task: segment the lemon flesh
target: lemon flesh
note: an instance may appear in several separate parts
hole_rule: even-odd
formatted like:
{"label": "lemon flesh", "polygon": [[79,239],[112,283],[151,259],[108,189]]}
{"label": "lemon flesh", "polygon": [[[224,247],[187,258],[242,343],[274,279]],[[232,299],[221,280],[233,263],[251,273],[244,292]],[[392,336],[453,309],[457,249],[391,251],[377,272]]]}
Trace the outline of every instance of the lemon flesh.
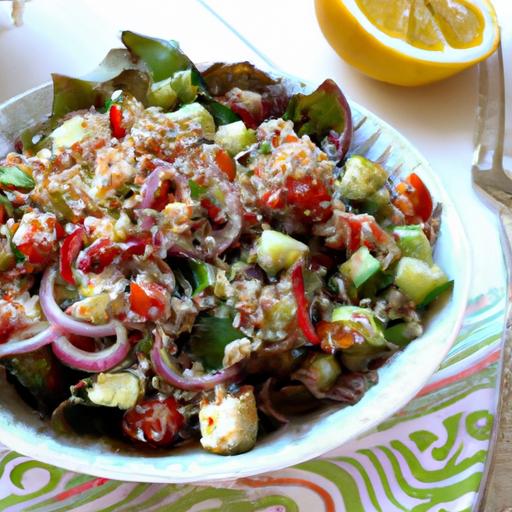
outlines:
{"label": "lemon flesh", "polygon": [[372,77],[390,83],[402,85],[419,85],[433,82],[454,74],[482,60],[495,51],[499,41],[499,31],[494,10],[486,0],[315,0],[317,17],[321,28],[328,41],[338,54],[350,64]]}

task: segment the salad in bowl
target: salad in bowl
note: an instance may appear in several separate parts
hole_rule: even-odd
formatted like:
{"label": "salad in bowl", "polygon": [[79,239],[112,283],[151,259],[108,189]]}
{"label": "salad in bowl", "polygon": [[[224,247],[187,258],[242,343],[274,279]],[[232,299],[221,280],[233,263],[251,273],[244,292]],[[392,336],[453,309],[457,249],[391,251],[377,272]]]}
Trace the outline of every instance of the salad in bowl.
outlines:
{"label": "salad in bowl", "polygon": [[454,281],[433,260],[433,249],[440,230],[441,208],[414,169],[389,174],[382,164],[354,151],[352,110],[338,86],[328,79],[307,95],[296,82],[260,71],[248,62],[209,65],[198,69],[174,43],[123,31],[124,50],[113,50],[96,76],[84,80],[54,74],[52,116],[20,134],[13,151],[0,158],[0,363],[19,394],[46,418],[56,433],[109,436],[124,444],[162,450],[198,441],[206,451],[229,456],[249,451],[264,437],[296,417],[331,405],[340,408],[355,405],[378,380],[378,370],[392,356],[422,335],[429,305],[451,289]]}

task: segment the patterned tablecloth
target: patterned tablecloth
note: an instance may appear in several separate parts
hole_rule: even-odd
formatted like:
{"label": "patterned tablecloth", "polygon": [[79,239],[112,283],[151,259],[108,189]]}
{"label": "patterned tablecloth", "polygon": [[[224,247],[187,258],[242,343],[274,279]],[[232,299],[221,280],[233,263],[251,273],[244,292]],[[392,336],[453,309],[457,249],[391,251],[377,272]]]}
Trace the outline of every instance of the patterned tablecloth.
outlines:
{"label": "patterned tablecloth", "polygon": [[[442,366],[418,395],[407,407],[365,436],[324,456],[285,470],[243,480],[210,486],[143,484],[120,482],[73,473],[45,464],[0,447],[0,511],[117,511],[161,511],[184,512],[221,510],[225,512],[274,511],[385,512],[404,511],[455,512],[470,511],[475,500],[486,458],[495,407],[495,381],[504,308],[504,275],[494,219],[478,202],[470,187],[469,166],[456,169],[457,160],[435,147],[429,155],[435,168],[452,158],[452,173],[446,172],[440,176],[462,214],[473,252],[473,287],[464,323],[456,342]],[[215,16],[226,2],[214,0],[207,3],[198,1]],[[453,143],[463,149],[462,162],[470,160],[467,147],[454,136]],[[265,57],[258,49],[251,47],[253,54],[248,56],[257,62]],[[426,140],[421,125],[414,141]],[[98,10],[94,23],[102,24]],[[383,85],[378,94],[390,92]],[[441,88],[436,91],[441,97],[446,92]],[[38,9],[35,1],[28,7]],[[297,69],[286,69],[298,75]],[[423,111],[428,121],[428,108]]]}

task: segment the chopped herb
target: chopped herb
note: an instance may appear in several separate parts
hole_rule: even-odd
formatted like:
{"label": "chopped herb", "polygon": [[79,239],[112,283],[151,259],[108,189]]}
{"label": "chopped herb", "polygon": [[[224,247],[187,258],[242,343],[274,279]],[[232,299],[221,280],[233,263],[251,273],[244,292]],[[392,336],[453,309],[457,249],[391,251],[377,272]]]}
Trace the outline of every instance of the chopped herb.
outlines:
{"label": "chopped herb", "polygon": [[5,166],[0,166],[0,184],[3,185],[26,190],[31,190],[35,187],[35,183],[32,177],[27,174],[17,167],[13,166],[3,167]]}

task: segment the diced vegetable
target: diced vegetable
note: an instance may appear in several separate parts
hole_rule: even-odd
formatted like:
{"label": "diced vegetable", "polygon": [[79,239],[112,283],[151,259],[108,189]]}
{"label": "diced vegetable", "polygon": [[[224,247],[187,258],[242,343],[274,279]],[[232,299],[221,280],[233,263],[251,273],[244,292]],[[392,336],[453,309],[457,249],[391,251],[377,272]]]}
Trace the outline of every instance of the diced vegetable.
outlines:
{"label": "diced vegetable", "polygon": [[442,284],[435,288],[424,298],[419,307],[425,307],[445,293],[447,291],[453,288],[454,281],[452,280]]}
{"label": "diced vegetable", "polygon": [[192,273],[192,278],[193,278],[195,287],[193,291],[192,296],[194,296],[200,293],[210,286],[215,285],[215,269],[213,266],[206,263],[194,260],[189,260],[188,263]]}
{"label": "diced vegetable", "polygon": [[427,222],[432,214],[433,208],[433,203],[432,198],[428,189],[419,176],[412,172],[404,181],[398,184],[396,188],[397,196],[394,201],[395,206],[400,209],[405,216],[408,223],[413,224],[419,221]]}
{"label": "diced vegetable", "polygon": [[396,226],[393,230],[393,234],[395,238],[403,256],[416,258],[424,261],[430,265],[433,263],[432,254],[432,248],[421,226],[417,225],[410,225],[406,226]]}
{"label": "diced vegetable", "polygon": [[385,329],[384,334],[386,340],[400,347],[404,347],[411,341],[415,339],[421,335],[423,331],[421,324],[414,322],[402,322]]}
{"label": "diced vegetable", "polygon": [[170,81],[171,88],[176,92],[178,100],[183,104],[190,103],[196,100],[198,91],[198,85],[194,84],[193,73],[190,69],[179,71],[173,74]]}
{"label": "diced vegetable", "polygon": [[126,371],[118,373],[99,373],[96,377],[83,380],[76,386],[72,387],[72,395],[79,397],[83,397],[88,401],[95,405],[109,407],[115,407],[125,410],[135,406],[143,392],[140,378],[131,372]]}
{"label": "diced vegetable", "polygon": [[166,110],[170,110],[177,104],[178,98],[177,94],[172,87],[171,82],[172,76],[166,79],[152,84],[148,96],[148,100],[151,105],[160,107]]}
{"label": "diced vegetable", "polygon": [[66,237],[63,242],[60,251],[60,259],[59,263],[61,276],[67,282],[72,285],[76,284],[72,269],[72,265],[74,264],[83,244],[84,229],[82,227],[78,227],[75,231]]}
{"label": "diced vegetable", "polygon": [[285,234],[271,230],[265,230],[257,242],[257,263],[270,275],[275,275],[281,270],[290,268],[297,260],[306,255],[309,251],[308,246],[301,242]]}
{"label": "diced vegetable", "polygon": [[209,140],[213,140],[215,137],[215,123],[211,114],[199,103],[191,103],[183,106],[178,110],[174,112],[166,114],[171,120],[177,123],[187,121],[194,121],[198,123],[203,130],[203,136]]}
{"label": "diced vegetable", "polygon": [[32,190],[35,185],[33,178],[19,168],[14,166],[0,166],[0,186],[4,186],[6,188],[18,189],[27,190]]}
{"label": "diced vegetable", "polygon": [[143,401],[139,403],[125,412],[122,423],[122,429],[124,434],[133,441],[146,444],[153,447],[164,447],[169,446],[175,442],[178,434],[185,422],[183,415],[178,410],[179,405],[173,397],[170,396],[164,399],[152,399]]}
{"label": "diced vegetable", "polygon": [[362,200],[369,197],[383,187],[388,177],[386,171],[378,164],[373,162],[362,156],[354,155],[347,159],[344,168],[344,172],[339,186],[341,195],[347,199],[352,200]]}
{"label": "diced vegetable", "polygon": [[258,429],[258,418],[255,398],[252,388],[242,388],[238,395],[229,394],[225,395],[218,393],[215,402],[211,403],[205,400],[201,404],[199,415],[199,419],[201,431],[201,444],[207,451],[223,455],[234,455],[248,451],[255,446]]}
{"label": "diced vegetable", "polygon": [[108,308],[111,302],[110,294],[106,293],[102,293],[100,294],[95,294],[94,296],[85,298],[73,304],[70,308],[70,312],[73,317],[82,320],[95,324],[103,324],[109,321]]}
{"label": "diced vegetable", "polygon": [[220,170],[225,174],[230,181],[234,181],[236,177],[236,164],[234,160],[227,151],[223,149],[219,149],[216,153],[215,157],[215,161]]}
{"label": "diced vegetable", "polygon": [[73,117],[65,121],[49,135],[53,143],[53,150],[54,154],[59,148],[69,148],[75,143],[80,141],[91,133],[85,125],[85,119],[81,116],[73,116]]}
{"label": "diced vegetable", "polygon": [[293,292],[297,305],[297,318],[298,324],[302,332],[308,341],[315,345],[319,344],[320,340],[313,326],[310,315],[308,299],[305,294],[305,290],[302,266],[303,265],[297,264],[293,270],[291,275]]}
{"label": "diced vegetable", "polygon": [[132,281],[130,284],[130,294],[129,298],[130,304],[130,310],[148,320],[157,320],[162,316],[165,310],[168,298],[166,293],[164,287],[157,283],[146,283],[138,284]]}
{"label": "diced vegetable", "polygon": [[352,280],[357,289],[380,270],[380,261],[373,257],[366,246],[362,246],[344,263],[340,267],[340,272],[345,276]]}
{"label": "diced vegetable", "polygon": [[406,295],[416,304],[421,304],[432,291],[448,282],[448,278],[439,266],[435,265],[430,265],[420,259],[408,257],[403,257],[399,262],[396,269],[395,283],[405,295]]}
{"label": "diced vegetable", "polygon": [[312,374],[311,376],[314,380],[317,386],[320,391],[328,391],[342,372],[341,367],[335,356],[331,354],[316,353],[310,360],[306,361],[305,366]]}
{"label": "diced vegetable", "polygon": [[233,123],[227,124],[219,127],[215,136],[215,142],[228,151],[231,155],[235,155],[245,149],[252,144],[256,142],[256,138],[255,131],[251,129],[247,129],[242,121],[238,121]]}
{"label": "diced vegetable", "polygon": [[126,136],[126,131],[122,123],[122,109],[120,105],[115,103],[110,106],[109,113],[109,118],[113,137],[120,139]]}
{"label": "diced vegetable", "polygon": [[376,346],[384,346],[385,344],[382,328],[379,324],[372,310],[355,306],[339,306],[332,311],[331,322],[341,322],[348,326],[357,332],[370,344]]}

